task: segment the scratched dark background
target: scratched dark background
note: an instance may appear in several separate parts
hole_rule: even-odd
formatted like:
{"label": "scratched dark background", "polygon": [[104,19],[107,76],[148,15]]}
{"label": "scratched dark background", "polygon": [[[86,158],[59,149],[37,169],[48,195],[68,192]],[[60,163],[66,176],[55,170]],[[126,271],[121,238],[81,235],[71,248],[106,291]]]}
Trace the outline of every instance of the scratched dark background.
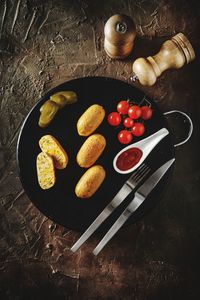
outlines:
{"label": "scratched dark background", "polygon": [[[200,81],[199,77],[200,25],[200,5],[198,1],[148,0],[91,1],[42,0],[0,0],[0,7],[0,299],[64,299],[135,299],[139,300],[150,299],[154,300],[177,299],[200,299],[200,166],[199,159],[200,99],[199,95]],[[98,257],[91,256],[91,251],[97,243],[98,237],[91,238],[85,246],[74,255],[69,250],[80,234],[58,226],[50,221],[33,206],[22,189],[17,171],[15,151],[19,129],[26,115],[38,98],[51,88],[69,79],[90,75],[110,76],[128,82],[131,74],[131,64],[136,57],[154,54],[159,48],[162,42],[180,31],[186,34],[194,46],[197,57],[195,61],[181,69],[166,72],[152,88],[145,88],[135,84],[158,102],[161,110],[179,109],[188,113],[194,121],[194,134],[187,144],[176,150],[176,164],[173,178],[169,187],[162,199],[155,209],[138,222],[121,230]],[[131,58],[124,61],[113,61],[106,57],[103,47],[103,27],[107,18],[116,13],[125,13],[133,18],[137,26],[137,38],[135,48]],[[181,131],[182,125],[178,124],[176,130]]]}

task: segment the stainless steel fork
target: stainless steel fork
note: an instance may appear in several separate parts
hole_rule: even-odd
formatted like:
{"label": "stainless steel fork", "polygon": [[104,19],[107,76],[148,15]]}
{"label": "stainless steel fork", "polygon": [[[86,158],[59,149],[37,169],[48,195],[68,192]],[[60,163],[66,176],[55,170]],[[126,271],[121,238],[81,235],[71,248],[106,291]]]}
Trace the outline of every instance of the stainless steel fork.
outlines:
{"label": "stainless steel fork", "polygon": [[97,229],[111,214],[125,199],[136,187],[146,176],[150,171],[150,168],[144,164],[142,165],[135,171],[125,183],[113,199],[93,222],[83,234],[76,243],[72,246],[71,251],[76,252],[80,247]]}

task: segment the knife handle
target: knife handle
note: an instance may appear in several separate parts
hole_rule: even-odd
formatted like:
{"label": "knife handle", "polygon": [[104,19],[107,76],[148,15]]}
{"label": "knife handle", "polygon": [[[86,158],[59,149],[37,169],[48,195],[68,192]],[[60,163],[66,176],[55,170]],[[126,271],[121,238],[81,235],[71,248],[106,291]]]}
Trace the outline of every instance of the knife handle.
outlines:
{"label": "knife handle", "polygon": [[100,252],[111,239],[118,231],[128,219],[131,215],[132,213],[127,207],[124,211],[116,221],[106,234],[93,251],[93,252],[94,255],[98,255]]}
{"label": "knife handle", "polygon": [[96,247],[93,252],[94,255],[98,255],[99,253],[105,246],[110,240],[118,231],[133,213],[133,212],[137,210],[140,205],[142,204],[145,199],[145,197],[139,193],[137,191],[133,199],[113,225],[100,242]]}
{"label": "knife handle", "polygon": [[76,252],[86,240],[87,240],[110,215],[123,201],[131,192],[132,190],[129,186],[125,184],[116,195],[113,199],[105,208],[82,235],[74,245],[72,246],[71,251]]}
{"label": "knife handle", "polygon": [[71,250],[71,251],[76,252],[81,246],[96,230],[110,214],[111,214],[112,210],[110,205],[108,205],[95,220],[88,228],[83,234],[72,247]]}

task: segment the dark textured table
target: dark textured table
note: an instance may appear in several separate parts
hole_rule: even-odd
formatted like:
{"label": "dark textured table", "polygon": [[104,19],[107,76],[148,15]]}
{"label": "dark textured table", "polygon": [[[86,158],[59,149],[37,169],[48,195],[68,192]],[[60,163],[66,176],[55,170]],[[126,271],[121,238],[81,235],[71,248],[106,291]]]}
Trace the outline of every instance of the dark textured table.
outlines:
{"label": "dark textured table", "polygon": [[[148,299],[200,299],[200,179],[199,147],[200,107],[199,90],[200,10],[198,1],[130,0],[108,1],[26,0],[0,0],[0,192],[0,299],[135,299],[139,300]],[[17,170],[16,159],[16,143],[20,127],[26,115],[38,98],[51,88],[70,79],[85,76],[110,76],[130,83],[131,67],[133,60],[138,57],[154,54],[159,48],[163,41],[179,32],[184,32],[194,46],[197,56],[194,62],[180,69],[166,72],[152,88],[145,88],[136,83],[134,84],[156,100],[161,110],[180,109],[189,114],[194,122],[194,132],[190,141],[176,150],[176,163],[172,181],[161,201],[153,210],[140,221],[121,230],[97,258],[90,253],[98,241],[98,237],[93,237],[75,255],[69,250],[80,234],[52,223],[34,207],[22,189]],[[132,57],[124,61],[114,61],[106,57],[103,47],[103,28],[106,20],[115,13],[123,13],[133,17],[137,25],[137,38]]]}

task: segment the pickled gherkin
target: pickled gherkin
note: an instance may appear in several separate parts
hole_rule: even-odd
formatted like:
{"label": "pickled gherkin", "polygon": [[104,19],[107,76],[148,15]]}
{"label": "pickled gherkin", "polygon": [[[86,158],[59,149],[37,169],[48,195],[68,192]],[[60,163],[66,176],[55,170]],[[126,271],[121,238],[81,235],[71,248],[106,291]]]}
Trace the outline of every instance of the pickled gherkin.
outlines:
{"label": "pickled gherkin", "polygon": [[49,98],[60,106],[60,108],[62,108],[66,105],[68,104],[72,104],[76,102],[77,100],[77,96],[75,92],[71,91],[63,91],[56,93]]}
{"label": "pickled gherkin", "polygon": [[66,106],[66,105],[75,103],[77,100],[77,96],[75,92],[71,91],[61,91],[54,94],[50,97],[50,100],[48,100],[41,106],[40,111],[41,114],[39,119],[39,123],[38,123],[40,127],[47,127],[54,118],[57,113],[59,109],[61,109]]}
{"label": "pickled gherkin", "polygon": [[54,102],[50,100],[49,100],[45,102],[40,109],[41,114],[39,120],[39,126],[41,127],[45,127],[49,125],[50,123],[54,118],[59,109],[59,105]]}

